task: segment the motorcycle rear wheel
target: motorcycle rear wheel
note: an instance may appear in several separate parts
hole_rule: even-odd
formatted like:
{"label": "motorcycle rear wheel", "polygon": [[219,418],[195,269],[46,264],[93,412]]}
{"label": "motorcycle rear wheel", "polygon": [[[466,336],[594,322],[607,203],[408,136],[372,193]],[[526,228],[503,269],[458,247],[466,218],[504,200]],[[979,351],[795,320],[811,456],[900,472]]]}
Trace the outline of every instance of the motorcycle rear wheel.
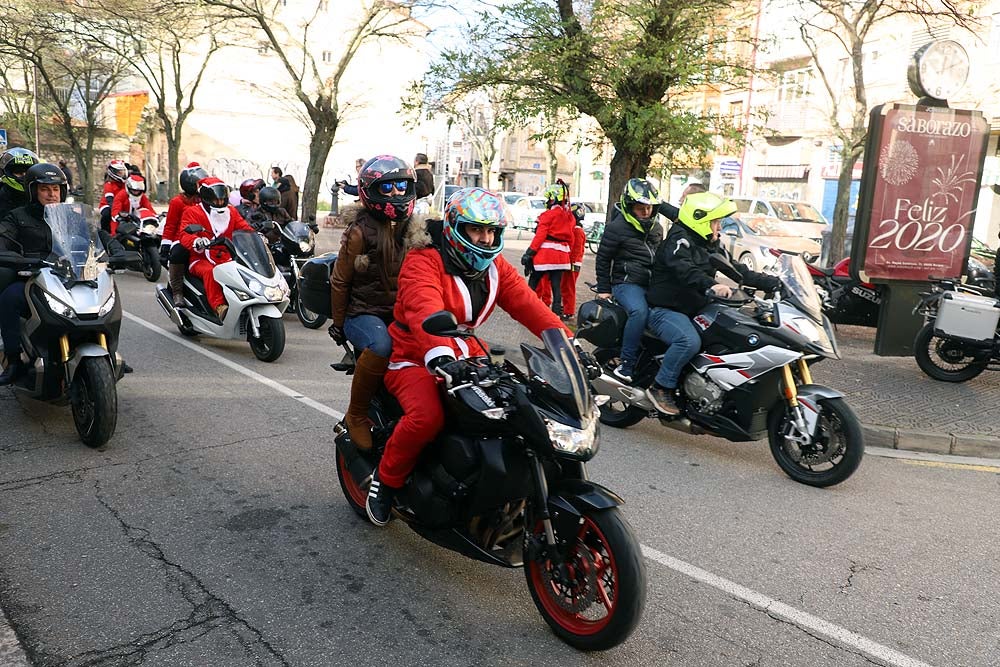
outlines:
{"label": "motorcycle rear wheel", "polygon": [[117,419],[117,395],[114,375],[110,364],[105,357],[86,357],[82,361],[75,375],[70,391],[71,409],[76,429],[83,443],[88,447],[97,448],[106,444],[115,432]]}
{"label": "motorcycle rear wheel", "polygon": [[296,301],[296,314],[302,325],[308,329],[314,330],[320,328],[327,320],[326,316],[312,311],[305,307],[301,296]]}
{"label": "motorcycle rear wheel", "polygon": [[918,333],[914,342],[914,354],[918,367],[927,375],[933,379],[946,382],[964,382],[975,378],[985,370],[989,363],[989,356],[977,357],[968,354],[962,343],[934,335],[933,323],[928,323]]}
{"label": "motorcycle rear wheel", "polygon": [[162,270],[158,249],[153,246],[144,246],[142,249],[142,271],[143,275],[147,281],[155,283],[160,279]]}
{"label": "motorcycle rear wheel", "polygon": [[818,438],[807,447],[796,453],[790,450],[784,434],[791,418],[787,404],[783,401],[772,408],[768,421],[768,436],[771,453],[779,467],[790,477],[800,483],[817,487],[828,487],[842,482],[855,473],[864,455],[864,441],[860,423],[848,404],[842,398],[829,398],[818,401],[821,411]]}
{"label": "motorcycle rear wheel", "polygon": [[272,362],[278,359],[283,352],[286,338],[284,324],[281,319],[265,317],[259,317],[259,337],[254,337],[252,330],[248,331],[247,336],[251,349],[258,359],[265,362]]}
{"label": "motorcycle rear wheel", "polygon": [[[560,639],[579,650],[588,651],[610,649],[626,640],[639,622],[644,608],[646,593],[646,577],[645,566],[637,538],[617,507],[585,513],[575,536],[556,536],[573,541],[565,563],[554,563],[543,556],[525,563],[524,570],[527,584],[535,605],[549,626]],[[536,527],[536,535],[544,539],[544,530],[540,521]],[[564,572],[560,573],[560,565],[565,565]]]}
{"label": "motorcycle rear wheel", "polygon": [[350,472],[343,454],[338,449],[336,459],[336,466],[338,479],[343,493],[351,509],[363,519],[368,520],[366,509],[366,505],[368,490],[367,486],[362,486],[356,482]]}
{"label": "motorcycle rear wheel", "polygon": [[[647,416],[648,412],[620,401],[610,401],[599,407],[599,421],[603,424],[616,428],[627,428],[640,422]],[[606,348],[599,348],[594,351],[595,358],[606,372],[616,363],[615,359],[619,353],[617,350]]]}

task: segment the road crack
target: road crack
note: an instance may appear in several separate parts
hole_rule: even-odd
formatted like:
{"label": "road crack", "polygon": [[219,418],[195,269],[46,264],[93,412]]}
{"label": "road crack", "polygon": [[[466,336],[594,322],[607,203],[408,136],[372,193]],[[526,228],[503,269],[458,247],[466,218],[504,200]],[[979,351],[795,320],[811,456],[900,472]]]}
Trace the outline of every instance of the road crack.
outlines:
{"label": "road crack", "polygon": [[849,589],[853,587],[853,582],[855,575],[871,570],[876,571],[881,571],[882,568],[872,565],[861,565],[856,561],[851,559],[849,569],[850,573],[844,584],[839,587],[839,592],[846,594]]}

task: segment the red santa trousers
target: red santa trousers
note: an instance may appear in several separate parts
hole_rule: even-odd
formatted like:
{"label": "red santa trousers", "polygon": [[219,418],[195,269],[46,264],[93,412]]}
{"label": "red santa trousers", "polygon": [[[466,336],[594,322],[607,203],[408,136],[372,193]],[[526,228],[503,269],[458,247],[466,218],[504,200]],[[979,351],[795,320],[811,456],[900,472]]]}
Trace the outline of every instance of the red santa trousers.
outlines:
{"label": "red santa trousers", "polygon": [[378,474],[381,482],[393,488],[401,488],[412,471],[421,452],[437,435],[443,428],[445,420],[443,407],[438,391],[438,379],[421,366],[410,366],[388,372],[384,379],[386,387],[398,401],[404,413],[387,442],[384,454],[379,465]]}

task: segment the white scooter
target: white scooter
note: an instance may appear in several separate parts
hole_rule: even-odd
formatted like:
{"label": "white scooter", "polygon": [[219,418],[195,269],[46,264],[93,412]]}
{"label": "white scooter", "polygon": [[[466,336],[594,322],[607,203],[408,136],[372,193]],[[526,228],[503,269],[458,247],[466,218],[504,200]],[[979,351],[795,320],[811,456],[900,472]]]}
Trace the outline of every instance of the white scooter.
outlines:
{"label": "white scooter", "polygon": [[235,231],[232,241],[223,237],[214,239],[209,247],[223,245],[228,249],[234,261],[216,265],[212,274],[222,289],[229,308],[221,322],[207,300],[202,280],[186,274],[184,286],[185,308],[174,307],[169,285],[158,285],[156,296],[158,302],[183,335],[190,336],[201,334],[221,339],[247,339],[256,358],[270,363],[281,357],[285,344],[285,332],[282,315],[289,304],[289,286],[278,271],[262,237],[257,232]]}

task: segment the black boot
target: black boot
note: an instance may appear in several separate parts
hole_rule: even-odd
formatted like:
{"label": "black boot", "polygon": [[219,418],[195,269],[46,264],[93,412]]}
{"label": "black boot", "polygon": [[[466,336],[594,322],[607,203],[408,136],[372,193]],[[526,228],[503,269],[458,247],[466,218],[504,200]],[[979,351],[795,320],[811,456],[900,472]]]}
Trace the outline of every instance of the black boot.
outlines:
{"label": "black boot", "polygon": [[28,366],[19,360],[11,362],[6,369],[0,376],[0,386],[5,386],[13,383],[25,374],[28,369]]}
{"label": "black boot", "polygon": [[366,504],[367,515],[373,524],[380,527],[387,525],[390,519],[394,499],[397,489],[387,486],[379,480],[378,472],[376,471],[373,476]]}

